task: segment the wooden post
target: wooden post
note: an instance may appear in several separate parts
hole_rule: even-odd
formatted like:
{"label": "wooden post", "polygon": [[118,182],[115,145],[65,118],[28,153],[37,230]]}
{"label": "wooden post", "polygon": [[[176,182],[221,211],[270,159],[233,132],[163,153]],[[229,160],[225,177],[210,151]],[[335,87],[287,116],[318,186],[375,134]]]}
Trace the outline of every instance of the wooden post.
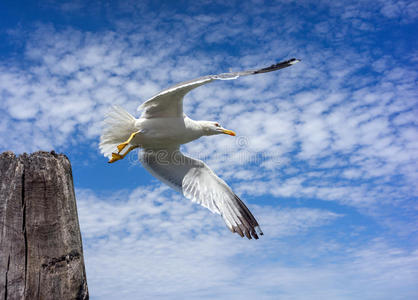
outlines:
{"label": "wooden post", "polygon": [[71,168],[68,158],[64,155],[53,152],[37,152],[29,155],[24,154],[17,157],[11,152],[0,153],[0,299],[89,299],[81,240]]}

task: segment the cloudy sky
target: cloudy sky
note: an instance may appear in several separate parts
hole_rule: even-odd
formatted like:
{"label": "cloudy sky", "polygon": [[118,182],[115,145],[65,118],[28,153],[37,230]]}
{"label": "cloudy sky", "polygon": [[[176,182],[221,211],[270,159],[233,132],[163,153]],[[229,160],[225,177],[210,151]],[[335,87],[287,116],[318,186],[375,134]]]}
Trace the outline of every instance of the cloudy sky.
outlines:
{"label": "cloudy sky", "polygon": [[[418,299],[418,187],[418,88],[417,2],[404,0],[352,1],[208,1],[7,1],[0,2],[0,150],[19,153],[53,149],[66,154],[72,163],[90,295],[92,299],[279,299]],[[140,166],[135,153],[111,166],[97,149],[104,115],[112,104],[120,105],[137,116],[136,107],[161,89],[178,82],[204,75],[266,66],[293,57],[301,58],[302,62],[285,70],[229,81],[215,82],[196,89],[185,98],[185,111],[191,118],[219,121],[227,128],[237,132],[238,137],[216,136],[202,138],[182,147],[184,152],[204,160],[230,185],[252,210],[265,234],[260,240],[247,240],[230,233],[220,217],[190,202],[157,181]]]}

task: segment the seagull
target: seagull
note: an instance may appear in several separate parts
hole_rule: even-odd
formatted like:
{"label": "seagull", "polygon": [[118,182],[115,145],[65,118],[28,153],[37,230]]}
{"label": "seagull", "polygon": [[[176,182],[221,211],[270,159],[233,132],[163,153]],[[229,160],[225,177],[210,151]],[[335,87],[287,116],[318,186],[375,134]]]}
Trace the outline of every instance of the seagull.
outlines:
{"label": "seagull", "polygon": [[187,198],[207,208],[213,213],[220,214],[229,229],[243,237],[258,239],[263,233],[256,219],[244,203],[232,190],[225,181],[220,178],[202,161],[183,154],[180,150],[180,145],[188,143],[201,137],[222,134],[236,136],[235,132],[224,128],[217,122],[192,120],[183,111],[183,98],[189,92],[198,87],[216,80],[231,80],[243,76],[265,73],[289,67],[301,60],[293,58],[272,65],[268,67],[259,69],[210,75],[177,84],[158,93],[138,107],[138,111],[142,111],[141,117],[137,119],[120,107],[114,105],[105,120],[105,125],[100,140],[99,148],[104,155],[110,159],[108,163],[113,163],[124,158],[131,151],[137,148],[143,149],[138,153],[141,164],[155,177],[182,194]]}

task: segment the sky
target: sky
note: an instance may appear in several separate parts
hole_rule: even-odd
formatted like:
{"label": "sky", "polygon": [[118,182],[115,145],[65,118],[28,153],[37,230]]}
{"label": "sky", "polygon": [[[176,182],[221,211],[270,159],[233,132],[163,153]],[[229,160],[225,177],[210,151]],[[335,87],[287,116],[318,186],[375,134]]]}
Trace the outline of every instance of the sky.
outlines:
{"label": "sky", "polygon": [[[204,1],[16,1],[4,0],[0,5],[0,152],[11,150],[18,154],[42,150],[66,153],[72,164],[90,299],[388,299],[418,299],[418,125],[418,47],[417,32],[418,2],[405,0],[301,1]],[[140,164],[134,151],[122,161],[110,165],[99,152],[98,145],[104,116],[111,105],[119,105],[138,117],[137,107],[160,90],[182,81],[205,75],[267,66],[294,57],[301,59],[301,63],[276,72],[211,83],[192,91],[184,100],[185,111],[192,119],[217,121],[237,133],[237,137],[219,136],[204,137],[181,147],[183,152],[205,161],[244,200],[259,222],[264,234],[259,240],[246,240],[230,232],[219,216],[191,202],[153,178]]]}

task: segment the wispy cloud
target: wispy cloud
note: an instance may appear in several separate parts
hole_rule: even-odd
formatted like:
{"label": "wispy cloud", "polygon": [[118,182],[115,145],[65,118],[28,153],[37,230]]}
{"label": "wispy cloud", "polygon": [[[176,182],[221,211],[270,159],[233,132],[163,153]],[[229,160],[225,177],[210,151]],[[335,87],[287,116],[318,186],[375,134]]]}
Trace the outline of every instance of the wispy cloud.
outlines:
{"label": "wispy cloud", "polygon": [[[413,283],[418,261],[417,253],[391,247],[380,239],[358,245],[347,245],[317,227],[334,225],[337,220],[345,217],[325,210],[303,208],[297,209],[250,206],[262,222],[265,235],[262,240],[245,242],[227,231],[220,217],[172,193],[164,187],[154,188],[140,187],[131,192],[99,196],[88,190],[77,190],[79,213],[84,242],[89,286],[99,299],[112,299],[117,294],[126,298],[135,298],[141,285],[141,296],[145,298],[160,297],[171,299],[195,298],[212,299],[216,297],[227,299],[249,299],[253,294],[263,299],[275,299],[279,294],[285,299],[304,299],[308,293],[314,298],[327,298],[350,299],[361,296],[366,299],[377,299],[391,295],[411,296],[414,292]],[[360,291],[357,287],[366,285],[369,289]]]}
{"label": "wispy cloud", "polygon": [[[416,4],[412,1],[344,2],[280,1],[268,4],[259,2],[219,3],[204,1],[172,7],[170,3],[156,11],[150,3],[132,1],[90,4],[78,0],[75,4],[47,2],[41,8],[45,11],[99,19],[103,22],[97,30],[76,26],[39,24],[10,30],[7,42],[20,41],[16,54],[0,62],[0,144],[2,149],[18,152],[55,149],[86,159],[80,152],[86,148],[95,159],[98,155],[97,145],[104,114],[111,104],[121,105],[133,113],[141,102],[171,84],[203,75],[268,65],[281,59],[297,57],[303,61],[287,70],[201,86],[185,98],[185,111],[194,119],[219,120],[224,127],[237,131],[239,137],[207,137],[183,147],[184,152],[204,160],[242,196],[258,216],[266,236],[260,243],[245,243],[228,232],[221,220],[158,185],[149,177],[140,179],[151,186],[104,195],[96,191],[78,189],[80,219],[85,241],[90,289],[95,296],[110,299],[112,290],[125,291],[124,298],[135,298],[139,285],[150,287],[143,297],[185,298],[240,298],[244,294],[272,300],[279,291],[282,299],[314,298],[371,299],[413,297],[416,262],[416,228],[418,165],[417,88],[417,57],[409,27],[416,22]],[[341,228],[346,241],[332,235]],[[296,264],[291,254],[295,252],[303,263]],[[133,153],[129,158],[136,168],[138,163]],[[364,289],[371,279],[370,289]],[[102,289],[104,281],[109,289]],[[392,279],[386,274],[397,274]]]}

